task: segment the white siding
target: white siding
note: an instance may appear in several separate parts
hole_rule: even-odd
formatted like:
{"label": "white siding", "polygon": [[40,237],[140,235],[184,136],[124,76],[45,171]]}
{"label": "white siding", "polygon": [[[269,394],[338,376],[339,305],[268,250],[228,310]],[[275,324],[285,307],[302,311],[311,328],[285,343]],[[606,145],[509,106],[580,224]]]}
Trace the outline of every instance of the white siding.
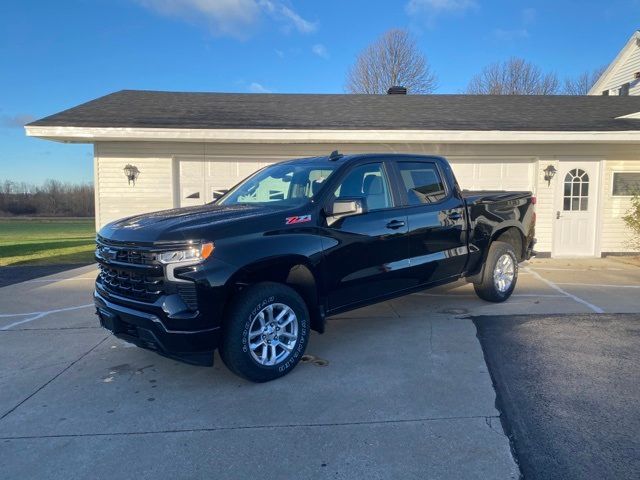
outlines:
{"label": "white siding", "polygon": [[555,211],[554,199],[556,187],[555,183],[558,179],[554,178],[550,183],[544,179],[545,173],[542,171],[549,165],[553,165],[558,171],[559,167],[558,159],[541,157],[537,163],[536,173],[537,177],[536,194],[536,213],[537,217],[536,226],[536,233],[537,243],[535,247],[535,251],[548,253],[552,251],[553,229],[553,222]]}
{"label": "white siding", "polygon": [[[144,148],[146,144],[138,143],[116,144],[102,143],[96,145],[95,156],[97,187],[99,194],[99,200],[96,204],[96,222],[99,227],[114,220],[139,213],[149,212],[173,207],[173,177],[171,156],[157,146],[150,148]],[[127,163],[135,165],[141,172],[134,186],[129,184],[123,170]]]}
{"label": "white siding", "polygon": [[640,95],[640,81],[635,78],[635,73],[640,71],[640,46],[634,43],[631,47],[630,51],[619,59],[617,64],[613,66],[604,83],[592,94],[599,95],[602,91],[612,89],[611,95],[617,94],[617,89],[627,82],[631,82],[630,95]]}

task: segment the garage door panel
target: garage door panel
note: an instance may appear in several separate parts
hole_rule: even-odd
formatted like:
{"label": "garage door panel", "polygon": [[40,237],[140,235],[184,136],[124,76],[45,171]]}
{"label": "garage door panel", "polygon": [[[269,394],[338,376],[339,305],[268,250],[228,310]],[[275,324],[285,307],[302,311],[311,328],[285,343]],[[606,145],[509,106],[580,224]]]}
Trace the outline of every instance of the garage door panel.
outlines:
{"label": "garage door panel", "polygon": [[268,161],[262,159],[214,158],[208,157],[203,159],[177,158],[179,173],[180,206],[200,205],[212,201],[216,191],[229,189],[258,170],[278,160]]}
{"label": "garage door panel", "polygon": [[185,160],[179,162],[180,194],[180,206],[198,205],[204,203],[204,163],[201,161],[195,161]]}
{"label": "garage door panel", "polygon": [[451,160],[452,167],[462,189],[471,190],[534,190],[534,175],[535,161],[508,159],[497,161],[493,159],[486,159],[479,157],[477,159]]}
{"label": "garage door panel", "polygon": [[207,177],[212,178],[218,177],[225,178],[236,178],[238,174],[237,162],[233,161],[205,161],[204,163],[206,166],[207,173]]}

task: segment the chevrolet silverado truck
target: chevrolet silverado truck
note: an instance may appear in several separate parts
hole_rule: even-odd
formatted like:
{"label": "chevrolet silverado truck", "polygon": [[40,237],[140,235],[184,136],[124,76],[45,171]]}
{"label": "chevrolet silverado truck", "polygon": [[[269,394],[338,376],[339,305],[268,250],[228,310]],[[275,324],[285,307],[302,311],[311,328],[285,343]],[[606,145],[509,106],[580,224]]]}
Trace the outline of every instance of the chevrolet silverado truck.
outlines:
{"label": "chevrolet silverado truck", "polygon": [[97,235],[96,259],[100,269],[95,286],[94,299],[101,325],[121,339],[169,357],[198,365],[212,365],[216,348],[229,369],[250,381],[263,382],[285,375],[295,367],[305,352],[311,329],[323,334],[328,316],[461,279],[472,282],[479,297],[492,303],[508,300],[517,283],[519,263],[534,255],[535,198],[528,192],[462,192],[448,163],[443,157],[396,154],[343,155],[335,152],[328,156],[285,161],[263,168],[209,204],[133,216],[107,224]]}

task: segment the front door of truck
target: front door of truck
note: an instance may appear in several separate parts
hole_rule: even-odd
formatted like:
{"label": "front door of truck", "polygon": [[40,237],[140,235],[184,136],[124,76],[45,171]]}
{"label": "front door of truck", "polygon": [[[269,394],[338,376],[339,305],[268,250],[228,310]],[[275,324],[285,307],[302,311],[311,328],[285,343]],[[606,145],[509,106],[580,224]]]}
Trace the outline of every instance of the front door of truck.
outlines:
{"label": "front door of truck", "polygon": [[387,167],[383,161],[354,166],[343,178],[328,203],[331,203],[337,199],[362,198],[365,209],[364,213],[341,218],[326,227],[325,249],[325,261],[327,277],[327,291],[330,310],[384,296],[407,287],[405,274],[408,266],[407,219],[403,208],[398,205],[398,199],[394,197]]}
{"label": "front door of truck", "polygon": [[466,211],[464,202],[446,182],[442,171],[435,161],[408,160],[395,162],[396,175],[403,198],[407,206],[409,255],[410,271],[413,280],[416,285],[432,283],[460,274],[464,269],[468,253],[466,239]]}

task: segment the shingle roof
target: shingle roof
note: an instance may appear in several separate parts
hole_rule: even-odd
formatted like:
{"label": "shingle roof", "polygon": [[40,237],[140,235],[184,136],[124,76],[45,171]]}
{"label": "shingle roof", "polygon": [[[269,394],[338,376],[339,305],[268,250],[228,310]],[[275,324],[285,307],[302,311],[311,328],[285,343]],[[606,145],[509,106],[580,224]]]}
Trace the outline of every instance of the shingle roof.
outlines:
{"label": "shingle roof", "polygon": [[640,96],[484,96],[462,95],[358,95],[336,94],[248,94],[140,91],[122,90],[33,122],[29,126],[114,127],[213,129],[419,130],[588,131],[617,131],[640,130],[640,120],[615,118],[640,111]]}

